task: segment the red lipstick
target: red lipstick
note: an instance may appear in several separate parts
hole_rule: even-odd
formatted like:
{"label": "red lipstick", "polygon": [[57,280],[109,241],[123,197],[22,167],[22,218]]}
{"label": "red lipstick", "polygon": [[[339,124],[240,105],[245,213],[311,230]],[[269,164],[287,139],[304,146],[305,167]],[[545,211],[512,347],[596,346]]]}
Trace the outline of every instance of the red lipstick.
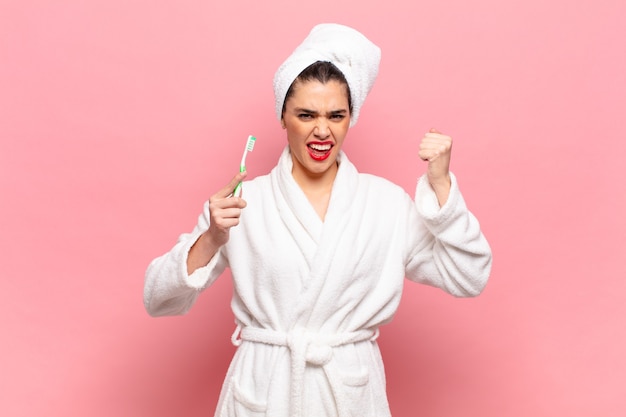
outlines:
{"label": "red lipstick", "polygon": [[317,161],[323,161],[329,157],[331,153],[332,147],[333,149],[333,144],[329,142],[312,142],[307,145],[307,149],[311,158]]}

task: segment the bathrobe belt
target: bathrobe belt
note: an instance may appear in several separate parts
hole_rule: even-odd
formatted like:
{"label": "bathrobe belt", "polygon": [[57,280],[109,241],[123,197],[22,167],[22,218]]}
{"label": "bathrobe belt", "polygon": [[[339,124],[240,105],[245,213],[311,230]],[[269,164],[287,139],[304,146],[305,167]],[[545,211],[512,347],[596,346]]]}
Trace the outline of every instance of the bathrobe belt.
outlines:
{"label": "bathrobe belt", "polygon": [[231,340],[236,347],[244,341],[274,345],[287,347],[290,351],[291,359],[291,417],[299,417],[303,416],[302,401],[305,368],[308,364],[321,367],[324,371],[334,396],[339,417],[346,417],[350,415],[342,388],[343,384],[335,369],[328,365],[333,355],[333,348],[348,344],[369,341],[375,341],[378,336],[378,329],[373,330],[367,329],[351,332],[325,334],[308,332],[303,329],[296,329],[289,332],[283,332],[252,327],[245,327],[237,326]]}

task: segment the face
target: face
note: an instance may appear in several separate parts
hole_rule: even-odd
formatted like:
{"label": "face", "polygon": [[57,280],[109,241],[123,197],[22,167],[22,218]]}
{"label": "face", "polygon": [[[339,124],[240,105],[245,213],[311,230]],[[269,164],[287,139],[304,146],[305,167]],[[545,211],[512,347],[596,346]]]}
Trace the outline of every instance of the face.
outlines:
{"label": "face", "polygon": [[350,116],[346,86],[335,80],[331,80],[324,84],[316,80],[302,82],[298,81],[294,86],[294,93],[285,104],[285,110],[283,114],[283,125],[286,129],[293,162],[293,175],[296,180],[303,179],[334,179],[337,171],[337,157],[349,128]]}

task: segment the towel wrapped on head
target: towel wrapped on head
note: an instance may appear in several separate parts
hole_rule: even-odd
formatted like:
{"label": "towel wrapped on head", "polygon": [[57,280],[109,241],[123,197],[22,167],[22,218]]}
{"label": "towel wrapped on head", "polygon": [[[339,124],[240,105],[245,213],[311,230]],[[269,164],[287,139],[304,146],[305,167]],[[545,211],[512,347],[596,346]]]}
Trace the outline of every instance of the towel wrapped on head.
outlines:
{"label": "towel wrapped on head", "polygon": [[283,106],[286,94],[291,85],[301,72],[316,61],[328,61],[335,65],[344,75],[350,90],[353,109],[351,115],[350,126],[356,124],[360,110],[366,97],[371,89],[377,76],[381,55],[381,49],[373,43],[362,34],[354,29],[343,25],[326,23],[315,26],[310,33],[279,68],[275,74],[273,83],[277,118],[281,120]]}

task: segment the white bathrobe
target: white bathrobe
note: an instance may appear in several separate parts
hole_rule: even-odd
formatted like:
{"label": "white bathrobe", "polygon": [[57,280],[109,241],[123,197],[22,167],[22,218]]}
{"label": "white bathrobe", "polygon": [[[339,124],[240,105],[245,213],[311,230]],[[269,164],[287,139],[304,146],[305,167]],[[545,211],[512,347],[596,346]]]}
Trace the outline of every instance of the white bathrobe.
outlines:
{"label": "white bathrobe", "polygon": [[221,417],[390,417],[386,394],[383,364],[376,341],[379,327],[391,320],[398,307],[405,277],[413,281],[438,287],[456,296],[475,296],[485,287],[491,265],[491,252],[475,218],[467,209],[453,175],[450,196],[441,210],[425,176],[418,181],[415,204],[403,189],[380,177],[359,173],[343,152],[339,158],[340,162],[325,220],[321,220],[291,175],[292,161],[287,147],[272,173],[244,183],[244,197],[248,204],[242,212],[240,224],[231,229],[229,241],[206,266],[187,276],[186,263],[188,251],[200,235],[209,228],[208,202],[193,232],[182,236],[171,251],[153,261],[146,272],[144,300],[148,312],[154,316],[184,314],[192,306],[201,290],[209,287],[228,266],[231,270],[234,286],[232,309],[238,326],[232,340],[238,347],[227,374],[215,415]]}

